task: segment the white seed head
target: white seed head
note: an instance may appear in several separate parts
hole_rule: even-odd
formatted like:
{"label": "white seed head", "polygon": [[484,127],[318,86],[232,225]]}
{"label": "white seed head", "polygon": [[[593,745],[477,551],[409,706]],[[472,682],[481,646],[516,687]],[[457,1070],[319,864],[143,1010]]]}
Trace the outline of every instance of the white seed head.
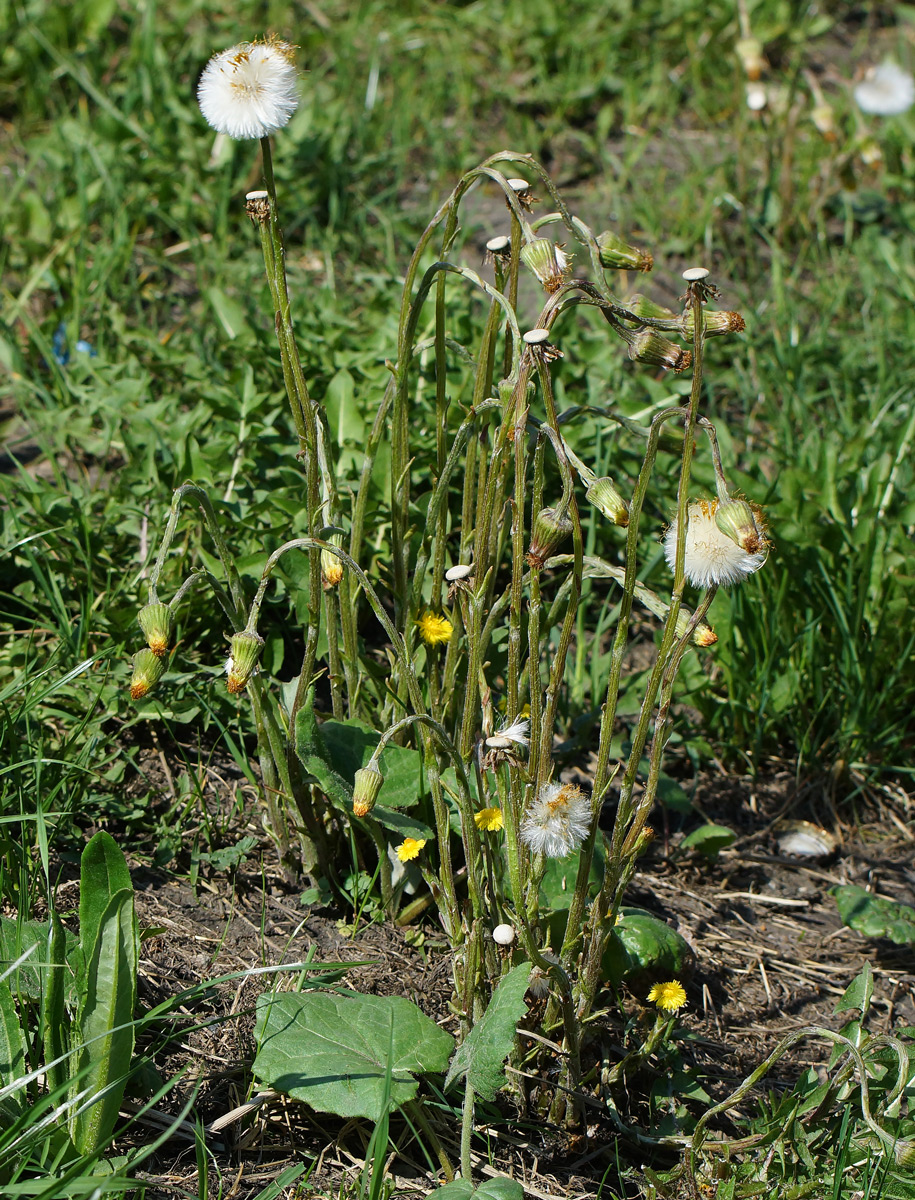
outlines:
{"label": "white seed head", "polygon": [[520,827],[521,838],[532,851],[553,859],[564,857],[581,844],[589,831],[591,819],[591,802],[579,788],[571,784],[550,783],[543,786],[528,808]]}
{"label": "white seed head", "polygon": [[493,929],[492,934],[493,940],[499,945],[504,946],[508,946],[512,944],[515,938],[515,930],[510,924],[500,924]]}
{"label": "white seed head", "polygon": [[854,98],[860,109],[865,113],[882,116],[898,115],[907,111],[915,102],[915,81],[910,74],[894,62],[888,60],[877,66],[870,68],[862,81],[854,89]]}
{"label": "white seed head", "polygon": [[523,341],[527,344],[533,346],[537,346],[542,345],[548,341],[550,335],[548,330],[537,328],[525,332],[522,336]]}
{"label": "white seed head", "polygon": [[472,566],[465,564],[458,564],[445,571],[444,577],[447,582],[453,582],[465,579],[472,574],[473,569]]}
{"label": "white seed head", "polygon": [[530,721],[526,718],[519,718],[493,736],[485,739],[485,745],[490,748],[505,749],[514,744],[527,748],[529,744],[529,731]]}
{"label": "white seed head", "polygon": [[708,269],[701,267],[694,267],[686,270],[682,273],[682,278],[688,282],[697,282],[706,279],[710,273]]}
{"label": "white seed head", "polygon": [[199,107],[208,124],[218,132],[239,140],[261,138],[285,126],[298,106],[297,79],[293,46],[283,41],[274,39],[263,42],[240,43],[212,57],[201,75],[197,92]]}
{"label": "white seed head", "polygon": [[503,235],[499,235],[488,240],[485,245],[486,250],[492,253],[500,253],[510,246],[510,237]]}
{"label": "white seed head", "polygon": [[254,202],[269,199],[269,192],[265,190],[255,190],[246,193],[245,199],[249,202]]}
{"label": "white seed head", "polygon": [[767,92],[765,88],[759,85],[750,84],[747,88],[746,93],[746,102],[749,109],[754,112],[759,112],[767,106],[768,100]]}
{"label": "white seed head", "polygon": [[[715,516],[719,501],[702,501],[690,503],[688,508],[684,566],[686,577],[693,586],[705,588],[715,585],[726,586],[739,582],[759,569],[767,559],[768,545],[765,541],[756,553],[748,553],[718,527]],[[677,535],[677,520],[673,521],[664,538],[664,553],[671,570],[675,570]]]}
{"label": "white seed head", "polygon": [[529,190],[530,184],[524,179],[516,177],[517,178],[509,178],[507,181],[510,188],[517,193],[521,193]]}

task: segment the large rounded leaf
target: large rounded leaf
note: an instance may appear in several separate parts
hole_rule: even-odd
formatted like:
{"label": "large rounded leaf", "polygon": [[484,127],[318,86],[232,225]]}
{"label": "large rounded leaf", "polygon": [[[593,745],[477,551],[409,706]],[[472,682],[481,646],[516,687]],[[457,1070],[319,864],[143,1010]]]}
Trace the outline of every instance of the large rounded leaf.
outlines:
{"label": "large rounded leaf", "polygon": [[314,1109],[346,1117],[365,1117],[377,1122],[383,1115],[386,1104],[401,1105],[415,1096],[418,1086],[414,1075],[430,1072],[445,1072],[454,1044],[453,1038],[420,1012],[414,1004],[403,998],[313,993],[265,994],[258,999],[256,1034],[258,1050],[253,1066],[254,1074],[269,1087],[310,1104]]}
{"label": "large rounded leaf", "polygon": [[636,908],[623,908],[618,921],[611,934],[603,960],[604,977],[615,987],[624,982],[637,992],[650,988],[652,984],[682,978],[693,970],[695,955],[683,937],[662,921],[643,910]]}

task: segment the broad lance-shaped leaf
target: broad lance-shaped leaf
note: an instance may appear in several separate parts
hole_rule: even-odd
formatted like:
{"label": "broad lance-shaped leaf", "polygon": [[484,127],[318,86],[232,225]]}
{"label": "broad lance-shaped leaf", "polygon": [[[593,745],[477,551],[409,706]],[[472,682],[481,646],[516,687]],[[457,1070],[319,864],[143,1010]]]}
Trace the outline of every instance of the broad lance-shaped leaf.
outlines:
{"label": "broad lance-shaped leaf", "polygon": [[[8,983],[0,980],[0,1087],[6,1088],[25,1074],[25,1044],[16,1008]],[[0,1098],[0,1109],[4,1122],[15,1120],[29,1103],[28,1091],[22,1089]]]}
{"label": "broad lance-shaped leaf", "polygon": [[915,944],[915,909],[897,903],[882,897],[876,896],[857,885],[839,885],[832,889],[843,924],[869,937],[885,937],[897,944]]}
{"label": "broad lance-shaped leaf", "polygon": [[449,1183],[429,1194],[428,1200],[524,1200],[524,1188],[518,1181],[505,1178],[497,1178],[482,1183],[475,1188],[471,1180],[457,1179]]}
{"label": "broad lance-shaped leaf", "polygon": [[80,1046],[77,1062],[77,1071],[89,1068],[75,1081],[77,1087],[91,1089],[90,1094],[100,1097],[89,1108],[74,1114],[71,1131],[72,1140],[80,1154],[90,1154],[108,1142],[116,1122],[133,1051],[134,1037],[133,1014],[135,1005],[139,939],[132,890],[122,890],[113,894],[99,920],[95,943],[85,962],[85,985],[77,1023]]}
{"label": "broad lance-shaped leaf", "polygon": [[[119,892],[132,889],[132,882],[123,854],[112,837],[105,831],[100,831],[86,844],[81,857],[79,915],[79,937],[82,971],[92,955],[103,915],[106,911],[113,896]],[[85,979],[80,979],[80,990],[85,991]]]}
{"label": "broad lance-shaped leaf", "polygon": [[529,963],[521,963],[501,979],[483,1016],[470,1032],[453,1057],[445,1082],[445,1088],[467,1075],[474,1092],[483,1100],[492,1100],[504,1083],[503,1063],[513,1048],[516,1026],[526,1011],[525,996],[529,982],[531,968]]}
{"label": "broad lance-shaped leaf", "polygon": [[258,1050],[252,1069],[256,1077],[269,1087],[308,1103],[312,1108],[344,1117],[363,1117],[378,1122],[384,1107],[390,1045],[390,1104],[401,1105],[415,1096],[419,1085],[413,1076],[430,1072],[444,1072],[454,1045],[453,1039],[409,1001],[397,997],[352,996],[317,993],[264,994],[258,999],[256,1031]]}

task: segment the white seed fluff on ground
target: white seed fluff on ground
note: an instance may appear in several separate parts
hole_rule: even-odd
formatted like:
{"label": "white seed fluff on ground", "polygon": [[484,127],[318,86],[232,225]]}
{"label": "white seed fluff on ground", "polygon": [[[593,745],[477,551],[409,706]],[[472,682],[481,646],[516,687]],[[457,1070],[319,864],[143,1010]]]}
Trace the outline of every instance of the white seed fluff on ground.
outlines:
{"label": "white seed fluff on ground", "polygon": [[[766,552],[748,553],[718,527],[715,518],[718,502],[701,500],[688,505],[684,568],[687,579],[695,586],[705,588],[713,585],[728,586],[740,581],[760,568],[766,560]],[[665,557],[672,571],[676,567],[677,520],[673,521],[664,538]]]}
{"label": "white seed fluff on ground", "polygon": [[210,59],[199,81],[197,95],[202,114],[212,129],[236,139],[259,139],[285,126],[297,108],[298,99],[293,47],[286,42],[273,40],[266,42],[241,43],[222,52]]}
{"label": "white seed fluff on ground", "polygon": [[538,795],[530,805],[521,823],[520,832],[523,841],[534,853],[541,853],[550,858],[563,858],[582,843],[588,832],[591,819],[591,802],[575,785],[550,783],[542,787]]}
{"label": "white seed fluff on ground", "polygon": [[889,60],[869,69],[863,81],[854,88],[854,97],[862,111],[869,114],[884,116],[898,115],[907,111],[915,102],[915,81],[911,75],[897,64]]}

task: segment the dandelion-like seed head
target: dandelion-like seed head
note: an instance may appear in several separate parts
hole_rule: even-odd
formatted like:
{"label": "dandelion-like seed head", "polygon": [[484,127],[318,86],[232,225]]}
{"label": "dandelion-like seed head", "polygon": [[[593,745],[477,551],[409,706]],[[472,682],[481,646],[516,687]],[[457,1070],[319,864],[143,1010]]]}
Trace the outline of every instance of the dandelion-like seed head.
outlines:
{"label": "dandelion-like seed head", "polygon": [[427,610],[417,618],[416,623],[422,640],[431,647],[446,643],[450,640],[453,633],[452,623],[445,617]]}
{"label": "dandelion-like seed head", "polygon": [[530,722],[528,718],[519,718],[484,740],[485,752],[481,762],[485,769],[494,769],[503,763],[507,763],[511,766],[518,766],[521,761],[520,751],[529,749],[529,730]]}
{"label": "dandelion-like seed head", "polygon": [[860,109],[867,114],[882,116],[900,115],[908,110],[915,102],[915,80],[910,73],[891,60],[886,60],[882,64],[870,68],[866,73],[864,78],[854,89],[854,98]]}
{"label": "dandelion-like seed head", "polygon": [[402,864],[418,857],[426,843],[426,839],[415,839],[407,836],[401,844],[397,846],[395,851],[398,859]]}
{"label": "dandelion-like seed head", "polygon": [[270,38],[265,41],[245,42],[218,53],[210,59],[201,76],[197,92],[199,106],[206,122],[218,132],[240,140],[262,138],[286,125],[298,106],[297,79],[293,45],[276,38]]}
{"label": "dandelion-like seed head", "polygon": [[686,995],[685,990],[679,981],[674,980],[653,985],[648,994],[647,999],[649,1003],[654,1003],[661,1011],[675,1013],[686,1004]]}
{"label": "dandelion-like seed head", "polygon": [[[739,582],[759,569],[766,561],[769,545],[763,530],[757,526],[757,543],[753,553],[745,549],[719,528],[716,517],[720,502],[700,500],[688,505],[684,568],[686,576],[690,583],[697,587],[726,586]],[[665,557],[671,570],[675,569],[677,537],[677,520],[673,521],[664,538]]]}
{"label": "dandelion-like seed head", "polygon": [[503,815],[501,809],[497,807],[491,807],[477,811],[474,815],[474,821],[478,829],[482,832],[497,832],[502,830],[503,826]]}
{"label": "dandelion-like seed head", "polygon": [[520,826],[521,838],[534,853],[541,853],[550,858],[563,858],[581,844],[588,833],[591,820],[591,804],[589,798],[577,786],[570,784],[548,783],[541,788],[536,798],[531,802]]}

